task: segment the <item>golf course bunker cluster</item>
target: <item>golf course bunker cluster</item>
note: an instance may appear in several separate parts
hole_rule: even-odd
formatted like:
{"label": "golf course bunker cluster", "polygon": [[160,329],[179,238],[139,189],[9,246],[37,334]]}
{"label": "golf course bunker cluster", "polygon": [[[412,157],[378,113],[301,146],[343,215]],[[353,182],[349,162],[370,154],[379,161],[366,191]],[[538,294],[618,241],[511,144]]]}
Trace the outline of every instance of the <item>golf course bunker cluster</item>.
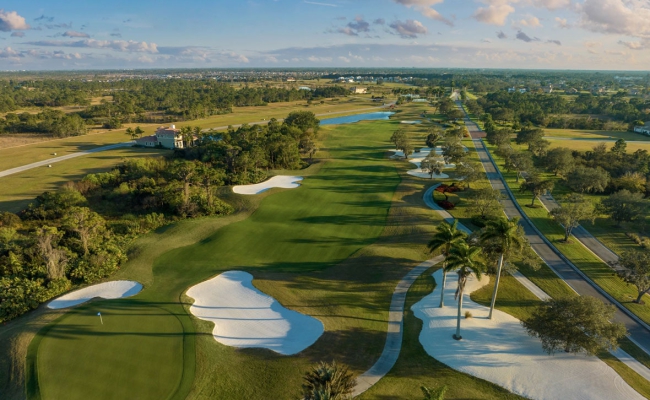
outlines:
{"label": "golf course bunker cluster", "polygon": [[116,299],[130,297],[139,293],[143,287],[140,283],[133,281],[112,281],[86,287],[66,294],[55,299],[48,303],[47,307],[51,309],[62,309],[78,305],[86,302],[94,298],[99,297],[105,299]]}
{"label": "golf course bunker cluster", "polygon": [[303,180],[303,177],[297,176],[290,176],[279,175],[257,184],[233,186],[233,192],[238,194],[249,195],[254,195],[259,194],[273,188],[296,188],[300,186],[299,182]]}
{"label": "golf course bunker cluster", "polygon": [[[416,166],[417,168],[407,171],[408,174],[414,176],[422,178],[433,178],[442,179],[449,178],[449,175],[443,173],[441,174],[433,174],[433,176],[421,169],[421,163],[430,153],[434,149],[426,147],[427,148],[422,148],[418,151],[413,153],[409,156],[408,161]],[[400,150],[392,149],[391,152],[394,152],[393,158],[404,158],[404,152]],[[442,149],[436,148],[435,150],[436,158],[444,162],[444,158],[442,156]],[[445,164],[444,169],[450,169],[455,168],[455,164]]]}
{"label": "golf course bunker cluster", "polygon": [[197,318],[215,323],[212,336],[220,343],[229,346],[244,348],[266,348],[284,355],[292,355],[300,352],[313,344],[324,332],[324,325],[317,319],[285,308],[275,299],[261,292],[252,285],[253,275],[242,271],[228,271],[190,288],[186,294],[196,300],[189,310]]}
{"label": "golf course bunker cluster", "polygon": [[[574,399],[607,400],[614,399],[644,399],[611,368],[597,357],[580,354],[569,354],[562,352],[550,355],[543,351],[540,340],[529,336],[519,320],[495,308],[492,320],[486,318],[490,309],[470,300],[469,294],[487,284],[489,280],[485,276],[479,281],[472,275],[466,284],[463,310],[472,313],[472,318],[462,318],[461,325],[462,340],[457,341],[452,338],[456,328],[457,304],[454,298],[458,277],[454,272],[448,274],[444,297],[445,307],[439,308],[441,286],[436,286],[433,292],[412,306],[413,314],[424,322],[419,338],[426,352],[435,359],[457,370],[497,384],[514,393],[537,400]],[[432,274],[436,282],[442,282],[442,269]]]}

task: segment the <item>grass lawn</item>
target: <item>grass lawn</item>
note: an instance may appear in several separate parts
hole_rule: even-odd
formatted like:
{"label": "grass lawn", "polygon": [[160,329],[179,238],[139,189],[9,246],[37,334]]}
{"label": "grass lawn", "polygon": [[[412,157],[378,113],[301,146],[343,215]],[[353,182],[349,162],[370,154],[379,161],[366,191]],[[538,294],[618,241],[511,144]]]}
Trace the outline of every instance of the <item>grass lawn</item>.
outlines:
{"label": "grass lawn", "polygon": [[[0,171],[55,157],[53,152],[60,156],[105,145],[128,141],[132,139],[124,133],[127,127],[141,126],[147,135],[153,134],[160,123],[152,124],[125,124],[123,129],[94,131],[93,134],[45,141],[26,145],[19,147],[11,147],[7,140],[2,141],[4,148],[0,148]],[[354,110],[382,106],[368,99],[348,98],[343,97],[335,101],[327,99],[323,105],[316,101],[308,107],[305,101],[293,102],[271,103],[267,106],[257,107],[234,107],[232,114],[217,115],[204,119],[176,123],[177,127],[188,126],[205,128],[218,127],[267,120],[271,118],[283,118],[293,111],[310,111],[318,114],[337,113],[336,116],[346,115],[346,113],[355,114]],[[5,139],[11,135],[4,135]]]}
{"label": "grass lawn", "polygon": [[[397,125],[394,121],[356,124],[324,129],[328,137],[325,146],[330,158],[296,190],[272,191],[261,202],[258,209],[247,218],[227,224],[193,245],[168,252],[156,257],[151,271],[151,260],[141,258],[151,254],[149,246],[137,247],[120,278],[142,277],[146,290],[126,302],[135,302],[144,309],[153,310],[163,307],[176,315],[167,317],[180,320],[184,327],[182,334],[189,344],[182,357],[196,357],[196,375],[186,370],[178,394],[192,398],[294,398],[299,388],[302,373],[313,361],[335,358],[351,366],[354,371],[361,372],[370,366],[380,354],[384,344],[388,307],[395,284],[407,270],[426,257],[422,247],[437,216],[423,216],[421,207],[411,211],[408,204],[415,202],[421,206],[422,184],[412,188],[401,185],[394,208],[390,208],[399,181],[394,162],[384,158],[390,135]],[[189,317],[181,307],[189,307],[189,299],[182,295],[190,286],[228,269],[243,269],[254,273],[256,287],[275,297],[286,307],[315,316],[325,323],[326,332],[316,344],[298,356],[286,357],[261,349],[239,350],[221,345],[210,336],[211,324]],[[59,368],[65,370],[66,359],[97,345],[97,336],[76,328],[76,321],[62,318],[48,327],[57,331],[68,331],[71,337],[56,350],[62,355]],[[74,396],[110,399],[112,393],[100,391],[103,386],[94,376],[81,373],[87,384],[73,389],[43,376],[51,373],[52,367],[36,361],[41,395],[66,389],[75,391]],[[136,359],[125,353],[115,355],[111,368],[121,368],[124,362],[134,367],[132,384],[145,377],[139,372],[148,370],[154,361],[145,357]],[[30,349],[33,355],[51,351],[46,348],[59,341],[50,341],[47,329],[42,332],[41,345],[36,340]],[[152,351],[160,346],[154,335],[137,338],[142,351]],[[400,224],[414,212],[425,227]],[[128,332],[125,319],[118,328],[120,332]],[[412,244],[413,237],[419,238],[421,243]],[[385,228],[389,210],[392,216]],[[163,231],[158,234],[173,240]],[[376,242],[384,231],[384,240]],[[105,341],[113,336],[106,332]],[[196,352],[187,350],[196,345]],[[150,243],[159,244],[150,237]]]}
{"label": "grass lawn", "polygon": [[572,138],[590,140],[596,141],[602,139],[623,139],[627,141],[650,141],[650,137],[632,132],[613,131],[591,130],[565,129],[544,128],[544,136],[547,138],[559,137],[566,138]]}
{"label": "grass lawn", "polygon": [[104,172],[119,164],[126,158],[133,158],[155,156],[170,153],[166,150],[135,148],[126,147],[92,154],[52,164],[52,168],[40,167],[0,178],[0,183],[3,189],[0,193],[0,211],[6,211],[17,212],[23,209],[39,195],[48,190],[55,190],[65,183],[71,181],[78,180],[90,173]]}
{"label": "grass lawn", "polygon": [[[613,147],[615,142],[612,141],[608,142],[602,142],[597,139],[589,140],[565,140],[553,139],[549,139],[550,144],[550,148],[565,147],[573,149],[571,150],[588,151],[593,149],[593,148],[601,143],[605,143],[608,150]],[[650,142],[627,142],[627,152],[632,153],[640,149],[650,151]]]}

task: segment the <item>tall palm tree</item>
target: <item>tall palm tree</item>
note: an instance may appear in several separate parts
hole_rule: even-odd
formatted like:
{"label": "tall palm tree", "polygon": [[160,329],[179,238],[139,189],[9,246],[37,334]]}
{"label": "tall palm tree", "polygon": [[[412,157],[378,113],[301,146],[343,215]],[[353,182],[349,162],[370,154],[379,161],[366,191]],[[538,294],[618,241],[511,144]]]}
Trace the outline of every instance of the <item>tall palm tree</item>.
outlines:
{"label": "tall palm tree", "polygon": [[504,262],[508,260],[513,254],[523,249],[527,242],[523,232],[519,227],[519,218],[514,217],[509,220],[504,217],[488,222],[480,237],[482,243],[486,244],[489,243],[496,245],[500,253],[489,314],[488,318],[491,319],[492,317],[497,295],[500,278]]}
{"label": "tall palm tree", "polygon": [[444,290],[446,282],[447,266],[447,258],[452,246],[462,241],[466,238],[466,234],[457,228],[458,220],[454,219],[453,224],[444,221],[439,225],[437,226],[437,230],[432,239],[428,244],[428,249],[432,252],[442,249],[442,253],[445,257],[443,264],[443,277],[442,281],[440,303],[439,307],[442,308],[444,305]]}
{"label": "tall palm tree", "polygon": [[458,285],[455,296],[458,302],[457,325],[456,332],[453,339],[461,340],[460,329],[463,297],[465,286],[470,275],[474,273],[479,280],[483,272],[485,271],[486,267],[480,257],[482,250],[479,246],[471,246],[464,241],[454,245],[451,249],[448,258],[447,270],[457,270],[458,278]]}

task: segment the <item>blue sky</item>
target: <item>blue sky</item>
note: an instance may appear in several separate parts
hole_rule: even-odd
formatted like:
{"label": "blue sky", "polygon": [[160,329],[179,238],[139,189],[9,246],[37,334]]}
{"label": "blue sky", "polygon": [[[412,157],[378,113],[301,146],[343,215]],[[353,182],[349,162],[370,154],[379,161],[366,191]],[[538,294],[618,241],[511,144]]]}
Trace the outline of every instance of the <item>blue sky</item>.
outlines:
{"label": "blue sky", "polygon": [[3,2],[0,14],[0,69],[57,69],[187,67],[390,67],[446,67],[614,69],[650,70],[650,0],[268,0],[246,1],[237,0],[185,1],[114,0],[110,2],[41,0],[15,1]]}

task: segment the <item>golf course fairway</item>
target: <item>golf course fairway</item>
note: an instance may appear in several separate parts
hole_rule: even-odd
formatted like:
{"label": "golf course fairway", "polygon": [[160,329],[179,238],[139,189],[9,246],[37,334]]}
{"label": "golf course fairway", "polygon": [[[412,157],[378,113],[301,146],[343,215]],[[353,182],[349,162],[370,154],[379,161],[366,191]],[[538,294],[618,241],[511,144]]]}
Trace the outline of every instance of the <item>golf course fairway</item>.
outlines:
{"label": "golf course fairway", "polygon": [[[316,359],[331,357],[334,348],[354,368],[361,370],[372,364],[383,348],[390,295],[399,277],[412,260],[404,258],[373,263],[341,263],[356,252],[376,241],[383,231],[396,187],[401,182],[394,163],[384,155],[388,140],[398,124],[392,120],[323,128],[322,162],[314,173],[292,172],[305,177],[300,187],[291,190],[273,189],[266,194],[256,211],[246,219],[223,226],[208,237],[194,244],[165,252],[153,262],[153,281],[138,295],[125,300],[95,301],[72,310],[43,329],[32,342],[29,350],[27,388],[29,398],[108,399],[222,398],[235,399],[268,398],[295,398],[286,387],[300,387],[301,373]],[[322,319],[326,332],[313,346],[295,356],[281,356],[264,349],[237,350],[217,343],[212,337],[213,324],[191,317],[187,311],[193,301],[184,294],[189,288],[222,272],[235,269],[247,271],[256,278],[256,283],[286,307]],[[119,279],[130,279],[127,262]],[[96,318],[99,311],[106,315],[102,326]],[[165,235],[164,230],[151,235]]]}

